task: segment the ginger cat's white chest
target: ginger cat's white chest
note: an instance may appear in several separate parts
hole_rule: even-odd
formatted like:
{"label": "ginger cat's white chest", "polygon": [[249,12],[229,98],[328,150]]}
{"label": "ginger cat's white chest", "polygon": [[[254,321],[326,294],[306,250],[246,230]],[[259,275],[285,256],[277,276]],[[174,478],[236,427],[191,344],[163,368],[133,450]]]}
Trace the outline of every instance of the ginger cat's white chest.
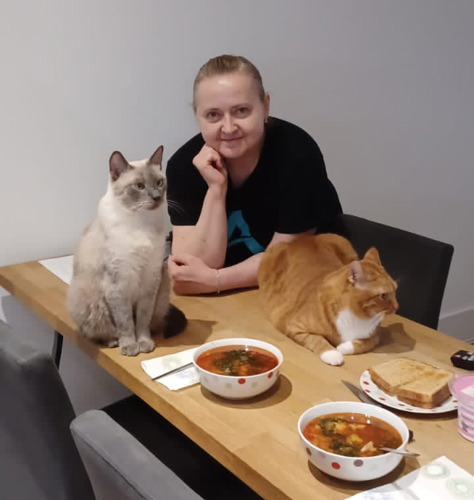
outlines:
{"label": "ginger cat's white chest", "polygon": [[343,342],[353,341],[359,339],[367,339],[374,333],[377,326],[384,317],[384,313],[380,313],[372,318],[366,319],[360,318],[352,313],[352,312],[346,309],[340,312],[337,317],[335,323],[338,332]]}

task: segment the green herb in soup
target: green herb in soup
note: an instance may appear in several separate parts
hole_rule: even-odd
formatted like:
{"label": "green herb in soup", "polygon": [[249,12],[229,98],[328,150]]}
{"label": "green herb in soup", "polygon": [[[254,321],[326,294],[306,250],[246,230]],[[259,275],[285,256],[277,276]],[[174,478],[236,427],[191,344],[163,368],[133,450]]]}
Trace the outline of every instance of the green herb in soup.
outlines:
{"label": "green herb in soup", "polygon": [[399,433],[393,426],[378,418],[356,413],[343,413],[339,414],[331,414],[316,418],[309,422],[303,431],[303,435],[316,446],[326,451],[350,457],[368,457],[386,453],[378,449],[382,447],[398,448],[402,443],[402,439]]}
{"label": "green herb in soup", "polygon": [[264,349],[252,346],[245,346],[233,345],[231,346],[223,346],[212,349],[203,353],[197,358],[196,363],[202,368],[208,371],[222,375],[237,376],[246,376],[259,374],[270,370],[278,365],[278,360],[273,354]]}

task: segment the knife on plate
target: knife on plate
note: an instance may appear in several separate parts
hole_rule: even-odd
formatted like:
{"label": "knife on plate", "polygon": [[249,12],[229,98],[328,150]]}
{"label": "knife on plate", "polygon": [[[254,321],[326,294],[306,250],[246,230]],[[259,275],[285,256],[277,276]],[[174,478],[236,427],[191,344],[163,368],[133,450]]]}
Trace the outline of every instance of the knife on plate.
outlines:
{"label": "knife on plate", "polygon": [[361,389],[348,381],[342,380],[342,381],[346,387],[350,389],[355,396],[357,396],[357,398],[363,402],[377,406],[382,406],[382,405],[371,398]]}

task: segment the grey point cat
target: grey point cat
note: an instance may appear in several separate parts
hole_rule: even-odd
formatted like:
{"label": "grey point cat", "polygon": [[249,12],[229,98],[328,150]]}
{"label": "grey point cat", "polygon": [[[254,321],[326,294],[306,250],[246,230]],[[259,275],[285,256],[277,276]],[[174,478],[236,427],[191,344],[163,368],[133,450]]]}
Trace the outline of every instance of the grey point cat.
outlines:
{"label": "grey point cat", "polygon": [[68,291],[68,309],[81,334],[87,338],[110,347],[119,346],[122,355],[133,356],[141,352],[152,352],[155,346],[151,334],[162,330],[165,338],[181,332],[186,327],[186,318],[180,310],[170,304],[170,282],[164,257],[166,241],[166,178],[161,168],[163,149],[161,145],[149,159],[128,163],[120,152],[116,151],[111,155],[109,162],[110,176],[107,191],[100,201],[96,218],[84,231],[74,256],[73,276]]}

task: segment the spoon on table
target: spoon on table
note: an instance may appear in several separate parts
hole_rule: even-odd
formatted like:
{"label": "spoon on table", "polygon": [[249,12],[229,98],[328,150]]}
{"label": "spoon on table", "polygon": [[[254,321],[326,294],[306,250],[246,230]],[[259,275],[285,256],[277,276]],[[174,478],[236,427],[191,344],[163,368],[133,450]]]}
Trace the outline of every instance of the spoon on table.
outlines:
{"label": "spoon on table", "polygon": [[410,452],[403,450],[394,449],[386,447],[380,447],[379,450],[387,451],[388,452],[402,455],[408,457],[417,457],[421,455],[418,453]]}

